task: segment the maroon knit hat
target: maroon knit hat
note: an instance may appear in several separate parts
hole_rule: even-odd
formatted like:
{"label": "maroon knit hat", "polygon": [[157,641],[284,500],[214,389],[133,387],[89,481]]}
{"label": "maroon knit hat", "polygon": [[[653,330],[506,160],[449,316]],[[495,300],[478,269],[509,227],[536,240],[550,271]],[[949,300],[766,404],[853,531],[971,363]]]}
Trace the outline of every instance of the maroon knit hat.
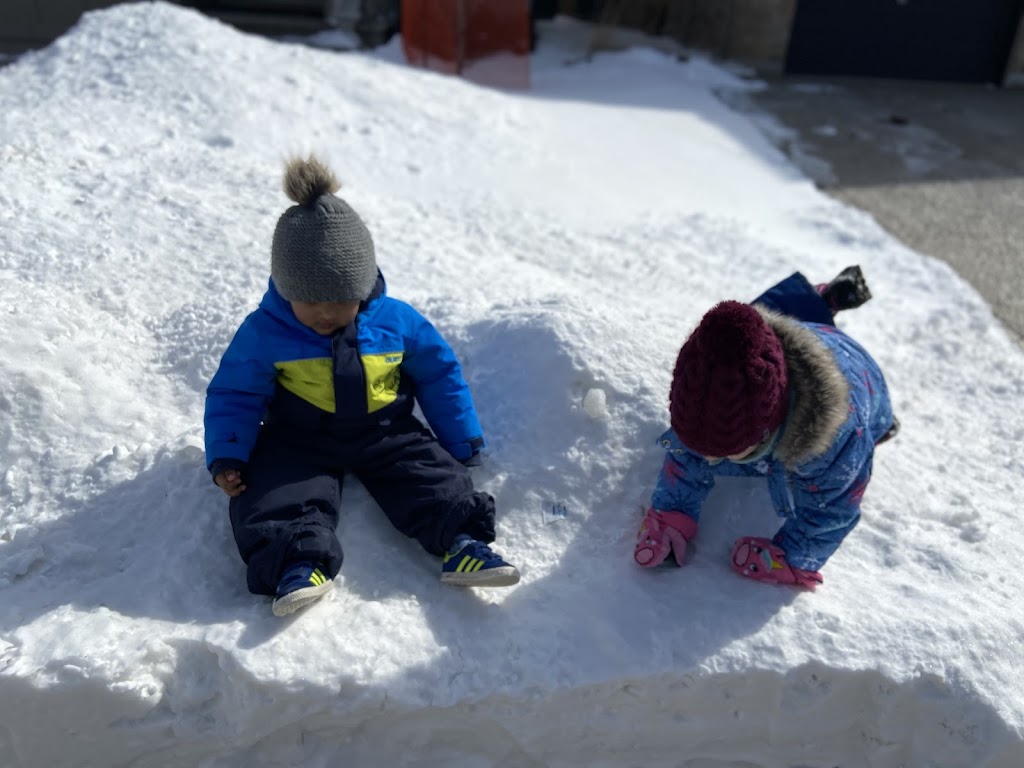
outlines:
{"label": "maroon knit hat", "polygon": [[689,448],[705,456],[723,457],[740,453],[758,444],[782,424],[788,405],[788,377],[782,346],[772,329],[751,305],[727,300],[717,305],[708,312],[680,350],[674,371],[670,397],[671,426],[679,439]]}

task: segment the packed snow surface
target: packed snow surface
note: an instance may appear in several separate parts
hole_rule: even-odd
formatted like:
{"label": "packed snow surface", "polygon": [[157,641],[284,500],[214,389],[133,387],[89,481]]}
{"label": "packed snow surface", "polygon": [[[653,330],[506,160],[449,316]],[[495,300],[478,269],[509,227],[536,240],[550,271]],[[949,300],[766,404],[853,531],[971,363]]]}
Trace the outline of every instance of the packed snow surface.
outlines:
{"label": "packed snow surface", "polygon": [[[544,26],[528,92],[503,92],[404,66],[397,43],[371,54],[342,53],[252,37],[176,5],[137,3],[89,13],[59,41],[0,68],[0,766],[575,766],[1020,768],[1024,727],[1024,564],[1018,542],[1024,494],[1024,357],[977,294],[946,266],[893,240],[868,217],[824,197],[772,147],[749,118],[730,111],[714,93],[757,85],[694,55],[684,60],[644,48],[581,57],[581,27],[563,19]],[[226,515],[226,497],[210,482],[201,448],[204,389],[237,325],[266,289],[272,228],[288,202],[280,188],[284,158],[315,150],[343,179],[343,194],[369,224],[391,295],[412,303],[443,332],[461,358],[489,443],[475,482],[499,501],[499,550],[523,572],[511,590],[459,590],[439,584],[439,562],[393,530],[357,481],[348,481],[339,533],[347,558],[333,593],[288,621],[272,617],[268,599],[248,594]],[[779,523],[760,482],[719,483],[687,567],[642,571],[631,560],[632,540],[658,471],[671,369],[679,346],[705,310],[723,298],[747,300],[796,269],[821,282],[851,263],[863,265],[875,299],[839,322],[880,359],[904,430],[878,452],[861,523],[823,570],[825,585],[812,594],[747,582],[730,573],[726,556],[734,537],[771,534]]]}

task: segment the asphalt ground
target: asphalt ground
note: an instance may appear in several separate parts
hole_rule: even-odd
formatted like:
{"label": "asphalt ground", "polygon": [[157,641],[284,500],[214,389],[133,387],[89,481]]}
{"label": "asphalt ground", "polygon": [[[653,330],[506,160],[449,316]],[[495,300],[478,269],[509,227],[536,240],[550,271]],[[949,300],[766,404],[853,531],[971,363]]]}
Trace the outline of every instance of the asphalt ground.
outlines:
{"label": "asphalt ground", "polygon": [[770,114],[787,130],[769,136],[825,193],[871,214],[882,227],[916,251],[943,259],[978,290],[1013,337],[1024,346],[1024,89],[971,84],[866,79],[759,76],[764,89],[727,97],[732,107]]}

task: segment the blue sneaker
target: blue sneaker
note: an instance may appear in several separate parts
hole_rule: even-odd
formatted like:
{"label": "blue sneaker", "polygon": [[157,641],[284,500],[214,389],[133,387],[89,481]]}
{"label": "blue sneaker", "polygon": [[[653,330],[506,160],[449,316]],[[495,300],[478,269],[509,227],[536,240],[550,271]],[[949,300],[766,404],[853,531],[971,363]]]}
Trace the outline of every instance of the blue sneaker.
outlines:
{"label": "blue sneaker", "polygon": [[492,551],[486,544],[463,535],[458,537],[448,552],[444,555],[441,578],[441,582],[458,586],[472,586],[489,587],[510,586],[519,582],[520,576],[518,570]]}
{"label": "blue sneaker", "polygon": [[286,569],[278,585],[275,599],[272,605],[272,610],[275,616],[286,616],[317,600],[332,589],[333,582],[318,565],[308,562],[300,562],[292,565]]}

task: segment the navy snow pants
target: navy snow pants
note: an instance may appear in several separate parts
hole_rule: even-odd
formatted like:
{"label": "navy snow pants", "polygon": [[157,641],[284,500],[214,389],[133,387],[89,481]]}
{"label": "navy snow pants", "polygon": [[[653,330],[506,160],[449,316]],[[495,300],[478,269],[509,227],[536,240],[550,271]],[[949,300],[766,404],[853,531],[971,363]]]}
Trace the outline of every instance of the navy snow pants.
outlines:
{"label": "navy snow pants", "polygon": [[304,560],[319,563],[329,577],[337,576],[344,556],[336,533],[344,473],[349,470],[359,478],[396,529],[417,541],[431,554],[441,556],[460,533],[488,543],[494,541],[495,505],[491,495],[474,490],[469,470],[451,456],[416,418],[410,415],[388,425],[345,436],[289,432],[269,425],[262,431],[242,477],[247,490],[231,500],[229,510],[234,537],[243,561],[247,564],[247,584],[252,593],[273,595],[283,571],[293,563]]}

